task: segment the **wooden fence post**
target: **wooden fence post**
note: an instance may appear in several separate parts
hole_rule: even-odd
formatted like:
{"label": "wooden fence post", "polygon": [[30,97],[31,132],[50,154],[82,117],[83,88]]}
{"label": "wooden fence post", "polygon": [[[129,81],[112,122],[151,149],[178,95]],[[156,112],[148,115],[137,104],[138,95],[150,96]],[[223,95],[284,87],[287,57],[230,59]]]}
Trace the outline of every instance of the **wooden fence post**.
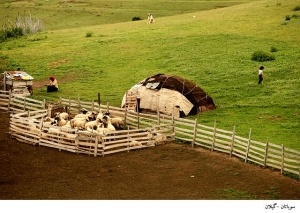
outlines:
{"label": "wooden fence post", "polygon": [[[100,92],[98,92],[98,102],[99,108],[100,106]],[[100,112],[100,108],[99,109]]]}
{"label": "wooden fence post", "polygon": [[284,146],[282,143],[282,153],[281,166],[281,174],[283,174],[284,168]]}
{"label": "wooden fence post", "polygon": [[78,113],[80,113],[81,107],[80,98],[78,93]]}
{"label": "wooden fence post", "polygon": [[235,140],[235,136],[236,126],[234,125],[233,129],[232,138],[230,152],[230,157],[232,157],[233,147]]}
{"label": "wooden fence post", "polygon": [[24,103],[23,106],[25,112],[26,110],[26,97],[24,97]]}
{"label": "wooden fence post", "polygon": [[109,114],[109,102],[107,102],[107,111]]}
{"label": "wooden fence post", "polygon": [[160,116],[159,107],[157,110],[157,120],[159,126],[160,124]]}
{"label": "wooden fence post", "polygon": [[71,110],[71,102],[70,97],[68,102],[69,106],[69,114]]}
{"label": "wooden fence post", "polygon": [[264,168],[266,168],[268,153],[268,147],[269,143],[268,142],[268,138],[267,140],[265,150],[264,163]]}
{"label": "wooden fence post", "polygon": [[193,139],[192,143],[192,147],[194,147],[195,142],[197,135],[197,118],[195,119],[194,130]]}
{"label": "wooden fence post", "polygon": [[140,118],[139,111],[137,111],[137,127],[139,130],[140,122]]}
{"label": "wooden fence post", "polygon": [[175,120],[173,114],[172,116],[172,130],[174,134],[175,132]]}
{"label": "wooden fence post", "polygon": [[11,90],[9,90],[9,98],[8,107],[8,111],[10,111],[11,100],[12,96]]}
{"label": "wooden fence post", "polygon": [[251,138],[251,133],[252,129],[250,128],[249,134],[248,141],[246,149],[245,162],[247,162],[248,158],[249,151]]}
{"label": "wooden fence post", "polygon": [[130,150],[130,145],[129,138],[130,140],[129,135],[129,125],[127,128],[128,132],[127,130],[127,141],[128,139],[127,144],[128,144],[127,147],[127,152],[131,151]]}
{"label": "wooden fence post", "polygon": [[46,109],[46,101],[47,100],[43,99],[43,109]]}
{"label": "wooden fence post", "polygon": [[127,126],[127,116],[128,110],[126,106],[125,109],[124,122],[125,126]]}
{"label": "wooden fence post", "polygon": [[94,111],[94,101],[92,101],[92,109],[90,110]]}
{"label": "wooden fence post", "polygon": [[214,151],[215,140],[216,134],[216,119],[214,122],[214,126],[213,139],[212,144],[211,151]]}
{"label": "wooden fence post", "polygon": [[96,135],[95,139],[95,143],[94,156],[95,158],[97,156],[98,148],[98,136]]}

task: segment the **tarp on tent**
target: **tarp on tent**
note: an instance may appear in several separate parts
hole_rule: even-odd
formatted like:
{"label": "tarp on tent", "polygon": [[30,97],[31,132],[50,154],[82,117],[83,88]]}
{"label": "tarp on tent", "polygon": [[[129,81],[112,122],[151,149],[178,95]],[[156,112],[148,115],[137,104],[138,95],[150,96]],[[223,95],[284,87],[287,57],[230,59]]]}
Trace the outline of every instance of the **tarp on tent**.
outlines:
{"label": "tarp on tent", "polygon": [[[172,75],[159,74],[152,76],[145,79],[140,82],[132,87],[129,92],[137,94],[138,98],[138,107],[141,111],[146,110],[155,111],[159,110],[160,112],[177,117],[181,116],[194,115],[199,113],[205,111],[211,110],[216,108],[212,98],[202,89],[193,82],[178,76]],[[124,107],[126,99],[126,94],[125,94],[122,101],[122,107]]]}

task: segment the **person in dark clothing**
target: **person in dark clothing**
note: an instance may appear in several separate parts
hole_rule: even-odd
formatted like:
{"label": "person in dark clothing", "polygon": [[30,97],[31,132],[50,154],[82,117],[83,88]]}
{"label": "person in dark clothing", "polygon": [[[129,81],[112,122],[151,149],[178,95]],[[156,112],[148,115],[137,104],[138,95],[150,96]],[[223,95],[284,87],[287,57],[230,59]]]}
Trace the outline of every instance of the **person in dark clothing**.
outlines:
{"label": "person in dark clothing", "polygon": [[50,79],[50,81],[48,85],[47,86],[47,92],[57,92],[58,90],[58,85],[57,81],[54,76],[52,76],[48,79]]}
{"label": "person in dark clothing", "polygon": [[258,78],[259,78],[258,84],[261,84],[263,80],[263,74],[264,66],[260,66],[258,74]]}

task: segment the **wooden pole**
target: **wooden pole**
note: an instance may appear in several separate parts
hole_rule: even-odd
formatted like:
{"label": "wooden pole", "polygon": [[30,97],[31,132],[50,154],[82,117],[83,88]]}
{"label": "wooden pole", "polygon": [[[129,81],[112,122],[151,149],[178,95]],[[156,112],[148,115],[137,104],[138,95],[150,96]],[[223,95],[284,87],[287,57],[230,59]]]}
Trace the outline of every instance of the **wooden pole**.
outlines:
{"label": "wooden pole", "polygon": [[95,140],[95,144],[94,153],[94,157],[98,156],[97,155],[98,149],[98,137],[96,134]]}
{"label": "wooden pole", "polygon": [[69,108],[69,113],[70,115],[71,107],[71,101],[69,96],[69,102],[68,100]]}
{"label": "wooden pole", "polygon": [[8,111],[10,111],[10,108],[12,95],[11,91],[9,91],[9,98],[8,107]]}
{"label": "wooden pole", "polygon": [[214,126],[213,139],[212,144],[211,151],[214,151],[215,140],[216,134],[216,119],[214,122]]}
{"label": "wooden pole", "polygon": [[81,106],[79,94],[78,95],[78,113],[80,113]]}
{"label": "wooden pole", "polygon": [[130,141],[129,134],[129,125],[127,128],[128,132],[127,133],[127,138],[128,142],[126,143],[128,143],[127,148],[127,152],[131,151],[130,150],[130,146],[129,143],[130,145],[129,139]]}
{"label": "wooden pole", "polygon": [[46,101],[47,100],[43,99],[43,109],[46,109]]}
{"label": "wooden pole", "polygon": [[233,148],[235,140],[235,138],[236,126],[234,125],[233,129],[232,138],[230,152],[230,157],[232,157]]}
{"label": "wooden pole", "polygon": [[175,120],[173,115],[172,117],[172,130],[174,134],[175,132]]}
{"label": "wooden pole", "polygon": [[24,97],[24,103],[23,101],[24,105],[23,106],[25,112],[26,110],[26,97]]}
{"label": "wooden pole", "polygon": [[94,101],[92,101],[92,109],[90,110],[94,111]]}
{"label": "wooden pole", "polygon": [[194,132],[193,136],[192,147],[194,147],[195,142],[197,135],[197,118],[195,119],[194,128]]}
{"label": "wooden pole", "polygon": [[6,78],[7,72],[4,72],[3,82],[4,84],[4,90],[7,91],[6,80]]}
{"label": "wooden pole", "polygon": [[247,162],[248,158],[249,151],[251,138],[251,133],[252,129],[250,128],[249,134],[248,141],[246,149],[245,162]]}
{"label": "wooden pole", "polygon": [[[98,104],[100,108],[100,92],[98,92]],[[100,111],[100,110],[99,109],[99,111]]]}
{"label": "wooden pole", "polygon": [[125,107],[125,111],[124,120],[124,125],[127,126],[127,119],[128,109],[129,108]]}
{"label": "wooden pole", "polygon": [[159,106],[157,109],[157,124],[160,125],[160,117]]}
{"label": "wooden pole", "polygon": [[283,174],[284,170],[284,146],[282,143],[282,154],[281,167],[281,174]]}
{"label": "wooden pole", "polygon": [[109,114],[109,102],[107,102],[107,111]]}
{"label": "wooden pole", "polygon": [[265,149],[264,162],[264,168],[266,168],[267,161],[268,155],[268,147],[269,143],[268,142],[268,138],[266,144]]}
{"label": "wooden pole", "polygon": [[137,111],[137,127],[139,130],[140,122],[140,118],[139,111]]}
{"label": "wooden pole", "polygon": [[159,104],[160,104],[159,97],[159,93],[157,96],[157,117],[158,125],[160,125],[160,116],[159,107],[160,109]]}

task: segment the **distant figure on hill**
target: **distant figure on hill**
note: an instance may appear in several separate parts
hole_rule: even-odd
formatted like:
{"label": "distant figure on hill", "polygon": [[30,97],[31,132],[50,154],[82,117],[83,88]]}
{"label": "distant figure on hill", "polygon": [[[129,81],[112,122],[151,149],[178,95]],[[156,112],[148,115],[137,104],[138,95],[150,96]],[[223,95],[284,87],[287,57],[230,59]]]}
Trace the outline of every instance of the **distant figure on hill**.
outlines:
{"label": "distant figure on hill", "polygon": [[147,23],[149,24],[154,23],[154,19],[152,14],[150,13],[148,13],[148,22]]}
{"label": "distant figure on hill", "polygon": [[263,74],[264,66],[260,66],[258,73],[258,79],[259,77],[258,84],[261,84],[263,80]]}
{"label": "distant figure on hill", "polygon": [[48,85],[46,85],[47,87],[47,92],[57,92],[58,90],[58,83],[55,77],[53,76],[52,76],[48,79],[50,80]]}

